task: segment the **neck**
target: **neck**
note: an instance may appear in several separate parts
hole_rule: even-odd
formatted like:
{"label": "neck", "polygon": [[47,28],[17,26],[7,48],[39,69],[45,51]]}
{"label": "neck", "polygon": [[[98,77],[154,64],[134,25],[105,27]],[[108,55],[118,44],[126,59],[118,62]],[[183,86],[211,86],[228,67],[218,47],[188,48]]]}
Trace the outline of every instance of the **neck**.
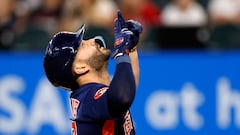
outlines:
{"label": "neck", "polygon": [[77,81],[79,85],[80,86],[81,86],[88,83],[98,83],[106,85],[110,85],[110,76],[107,69],[107,65],[108,64],[104,65],[102,69],[98,71],[90,71],[86,74],[81,76],[77,79]]}
{"label": "neck", "polygon": [[90,83],[98,83],[106,85],[109,85],[110,83],[110,77],[108,72],[101,72],[103,73],[98,73],[88,74],[88,76],[83,78],[83,76],[82,76],[78,78],[82,78],[77,80],[79,85],[80,86]]}
{"label": "neck", "polygon": [[100,69],[97,73],[98,78],[99,76],[99,83],[101,83],[106,85],[110,85],[110,76],[108,72],[108,61],[106,61],[106,62],[101,69],[101,71]]}
{"label": "neck", "polygon": [[106,85],[110,85],[110,76],[107,70],[102,71],[104,72],[99,72],[98,75],[99,79],[99,83],[105,84]]}

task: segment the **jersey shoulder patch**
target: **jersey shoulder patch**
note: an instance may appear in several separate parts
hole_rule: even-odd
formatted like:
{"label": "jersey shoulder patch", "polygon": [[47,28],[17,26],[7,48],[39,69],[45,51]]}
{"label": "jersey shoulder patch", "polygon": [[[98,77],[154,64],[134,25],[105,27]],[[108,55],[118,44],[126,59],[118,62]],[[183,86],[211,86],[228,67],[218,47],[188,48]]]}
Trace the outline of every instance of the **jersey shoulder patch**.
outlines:
{"label": "jersey shoulder patch", "polygon": [[94,100],[96,100],[100,98],[109,88],[107,87],[102,87],[104,88],[99,88],[101,89],[97,90],[94,96]]}

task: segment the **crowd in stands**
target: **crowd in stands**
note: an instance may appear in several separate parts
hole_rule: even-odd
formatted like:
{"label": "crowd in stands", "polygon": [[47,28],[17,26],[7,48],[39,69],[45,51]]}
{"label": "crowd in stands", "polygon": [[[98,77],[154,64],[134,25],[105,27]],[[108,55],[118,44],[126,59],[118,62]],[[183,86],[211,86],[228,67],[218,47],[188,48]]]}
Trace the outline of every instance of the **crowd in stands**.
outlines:
{"label": "crowd in stands", "polygon": [[57,31],[76,31],[85,22],[87,31],[84,38],[90,38],[96,35],[103,35],[108,44],[108,48],[112,49],[113,39],[113,22],[116,16],[116,12],[119,8],[121,10],[125,19],[133,19],[138,21],[143,25],[144,29],[141,39],[139,49],[146,50],[177,49],[204,49],[221,50],[240,49],[240,0],[1,0],[0,5],[0,50],[35,51],[44,50],[50,39]]}

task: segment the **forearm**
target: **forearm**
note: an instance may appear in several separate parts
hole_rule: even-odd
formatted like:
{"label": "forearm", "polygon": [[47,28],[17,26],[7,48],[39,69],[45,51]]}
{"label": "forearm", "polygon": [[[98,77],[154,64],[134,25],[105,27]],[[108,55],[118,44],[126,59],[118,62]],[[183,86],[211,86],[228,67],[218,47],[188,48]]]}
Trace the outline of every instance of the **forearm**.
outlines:
{"label": "forearm", "polygon": [[108,100],[109,110],[110,114],[114,117],[121,115],[129,109],[132,103],[135,96],[136,88],[135,81],[132,69],[130,57],[126,54],[123,56],[118,57],[116,61],[117,61],[116,69],[112,80],[109,87],[108,94]]}
{"label": "forearm", "polygon": [[140,74],[139,63],[138,56],[138,52],[136,48],[135,50],[129,53],[129,54],[131,61],[132,68],[135,80],[136,87],[138,87]]}

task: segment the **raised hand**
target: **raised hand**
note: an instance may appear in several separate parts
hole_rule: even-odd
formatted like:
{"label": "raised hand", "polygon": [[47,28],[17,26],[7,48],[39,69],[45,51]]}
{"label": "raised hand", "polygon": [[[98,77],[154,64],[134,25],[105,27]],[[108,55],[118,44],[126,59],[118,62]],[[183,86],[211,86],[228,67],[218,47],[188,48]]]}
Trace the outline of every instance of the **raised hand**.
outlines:
{"label": "raised hand", "polygon": [[133,32],[131,32],[131,31],[127,29],[129,28],[122,27],[122,23],[124,23],[120,21],[122,20],[119,21],[119,19],[116,19],[114,25],[114,53],[113,51],[112,57],[117,58],[115,57],[121,56],[125,54],[129,54],[129,51],[132,47],[133,49],[133,42],[129,39],[132,39],[129,37],[133,36]]}
{"label": "raised hand", "polygon": [[137,45],[139,41],[139,37],[143,30],[142,26],[139,22],[132,20],[125,21],[125,20],[120,11],[117,12],[118,17],[117,19],[119,23],[120,26],[119,26],[121,29],[126,28],[132,32],[133,32],[133,34],[130,38],[131,42],[132,42],[133,46],[130,46],[133,48],[129,48],[130,51]]}

